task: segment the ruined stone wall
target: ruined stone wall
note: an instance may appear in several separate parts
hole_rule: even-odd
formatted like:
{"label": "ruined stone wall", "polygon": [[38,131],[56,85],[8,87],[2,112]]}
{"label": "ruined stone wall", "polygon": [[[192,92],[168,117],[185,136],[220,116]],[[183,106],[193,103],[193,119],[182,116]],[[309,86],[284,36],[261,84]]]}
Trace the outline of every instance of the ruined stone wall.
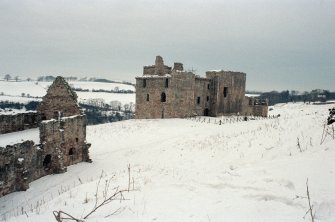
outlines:
{"label": "ruined stone wall", "polygon": [[[210,80],[205,78],[201,78],[197,77],[195,80],[194,100],[194,112],[198,115],[209,115],[210,101]],[[208,109],[206,112],[205,109]]]}
{"label": "ruined stone wall", "polygon": [[59,120],[52,120],[42,121],[40,125],[40,144],[36,144],[32,141],[26,141],[22,143],[0,147],[0,197],[9,193],[17,191],[23,191],[29,188],[29,183],[41,177],[49,174],[65,172],[67,166],[83,161],[90,162],[88,151],[90,144],[86,144],[86,121],[85,116],[81,115],[76,116],[62,118]]}
{"label": "ruined stone wall", "polygon": [[183,65],[182,63],[175,62],[173,67],[173,71],[183,71],[184,70]]}
{"label": "ruined stone wall", "polygon": [[19,191],[23,191],[28,189],[30,182],[39,178],[47,174],[43,169],[43,150],[38,147],[40,146],[35,145],[33,141],[26,141],[24,142],[13,145],[9,145],[5,147],[0,147],[0,197],[12,192]]}
{"label": "ruined stone wall", "polygon": [[143,75],[155,75],[155,66],[153,65],[151,66],[144,66],[143,69]]}
{"label": "ruined stone wall", "polygon": [[257,116],[268,117],[268,106],[266,105],[267,106],[261,105],[255,105],[253,108],[253,116]]}
{"label": "ruined stone wall", "polygon": [[38,127],[39,120],[39,116],[37,113],[33,112],[29,112],[27,113],[20,113],[13,115],[0,115],[0,134],[15,132],[27,129],[35,128]]}
{"label": "ruined stone wall", "polygon": [[86,144],[86,120],[84,115],[80,115],[76,116],[66,117],[60,119],[60,121],[56,120],[51,120],[43,121],[40,125],[40,141],[43,141],[42,145],[45,155],[51,155],[51,160],[49,168],[53,173],[57,173],[64,172],[67,165],[68,166],[80,162],[86,161],[90,161],[88,153],[89,144]]}
{"label": "ruined stone wall", "polygon": [[258,116],[267,117],[268,115],[268,103],[266,100],[253,97],[245,97],[244,103],[243,106],[243,110],[241,113],[241,115],[250,116]]}
{"label": "ruined stone wall", "polygon": [[[136,77],[136,118],[177,118],[184,117],[192,115],[193,111],[194,103],[194,92],[195,78],[194,74],[188,73],[173,73],[171,76],[150,78],[146,77]],[[163,92],[165,95],[165,101],[163,102],[161,101]],[[146,81],[145,88],[143,82],[143,81]]]}
{"label": "ruined stone wall", "polygon": [[171,74],[171,67],[164,65],[164,62],[162,57],[160,56],[156,56],[155,65],[148,66],[144,66],[143,71],[143,75],[157,75],[162,76],[166,74]]}
{"label": "ruined stone wall", "polygon": [[245,92],[246,74],[241,72],[221,71],[210,71],[206,73],[206,77],[211,79],[211,98],[213,98],[211,102],[211,115],[216,116],[234,114],[238,114],[242,111],[244,102]]}
{"label": "ruined stone wall", "polygon": [[41,114],[43,120],[55,118],[58,118],[59,114],[62,116],[68,116],[77,115],[81,114],[80,108],[77,102],[77,96],[76,94],[62,77],[57,77],[53,83],[48,90],[46,95],[43,97],[42,101],[36,110]]}

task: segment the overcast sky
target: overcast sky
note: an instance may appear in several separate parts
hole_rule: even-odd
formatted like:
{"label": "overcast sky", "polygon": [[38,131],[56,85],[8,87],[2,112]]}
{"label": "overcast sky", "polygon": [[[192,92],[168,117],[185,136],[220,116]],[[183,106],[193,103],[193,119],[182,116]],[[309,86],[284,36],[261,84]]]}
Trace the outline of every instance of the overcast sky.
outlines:
{"label": "overcast sky", "polygon": [[195,70],[198,75],[204,76],[206,70],[219,69],[247,72],[247,90],[282,90],[287,89],[308,90],[319,88],[335,91],[335,0],[329,0],[170,0],[0,0],[0,78],[6,74],[16,75],[24,77],[36,77],[41,75],[92,76],[118,80],[134,80],[135,76],[142,75],[143,65],[153,65],[156,55],[162,55],[166,64],[172,66],[174,62],[182,62],[185,68]]}

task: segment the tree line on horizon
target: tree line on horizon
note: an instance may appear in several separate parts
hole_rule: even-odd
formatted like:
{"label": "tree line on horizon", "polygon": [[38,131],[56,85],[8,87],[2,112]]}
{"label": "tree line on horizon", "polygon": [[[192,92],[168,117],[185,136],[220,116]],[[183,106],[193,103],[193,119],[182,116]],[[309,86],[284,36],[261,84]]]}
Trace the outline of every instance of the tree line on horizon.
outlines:
{"label": "tree line on horizon", "polygon": [[308,92],[308,91],[301,93],[299,91],[291,90],[293,91],[285,90],[280,92],[276,91],[265,92],[260,94],[259,98],[264,99],[268,99],[269,105],[274,105],[278,103],[299,102],[309,103],[318,102],[325,102],[331,100],[335,100],[335,92],[330,92],[329,90],[315,89]]}
{"label": "tree line on horizon", "polygon": [[[136,84],[126,81],[116,81],[103,78],[89,77],[84,77],[80,78],[73,76],[63,76],[63,78],[67,81],[83,81],[94,82],[113,83],[119,83],[127,85],[131,85],[133,86]],[[14,80],[17,81],[28,81],[47,82],[51,82],[55,80],[56,78],[56,76],[50,75],[40,76],[35,80],[29,77],[22,79],[22,77],[17,76],[13,77],[9,74],[7,74],[2,78],[6,81]]]}

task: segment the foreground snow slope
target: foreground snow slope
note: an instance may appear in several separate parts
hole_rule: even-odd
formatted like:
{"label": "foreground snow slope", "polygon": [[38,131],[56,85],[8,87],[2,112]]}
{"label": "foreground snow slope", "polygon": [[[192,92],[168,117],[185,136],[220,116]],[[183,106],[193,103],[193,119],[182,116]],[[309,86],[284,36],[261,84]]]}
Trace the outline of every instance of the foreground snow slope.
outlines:
{"label": "foreground snow slope", "polygon": [[[47,176],[30,184],[30,189],[25,192],[16,192],[0,199],[0,213],[3,220],[12,221],[54,221],[52,210],[62,210],[80,218],[89,212],[95,204],[95,193],[100,174],[104,171],[99,193],[100,202],[105,180],[111,179],[111,187],[127,188],[128,181],[127,164],[131,169],[131,185],[136,190],[124,193],[125,201],[115,201],[99,209],[85,221],[234,221],[310,221],[308,215],[303,219],[308,207],[306,196],[306,179],[308,178],[311,197],[316,213],[316,221],[335,221],[335,141],[329,138],[320,146],[323,127],[330,105],[281,104],[274,107],[274,112],[282,114],[278,119],[257,120],[220,125],[215,125],[212,117],[211,124],[181,119],[147,120],[133,120],[88,127],[87,140],[92,143],[91,152],[93,163],[83,163],[68,167],[68,173]],[[104,217],[117,210],[115,214],[109,217]],[[301,150],[297,146],[298,138]]]}

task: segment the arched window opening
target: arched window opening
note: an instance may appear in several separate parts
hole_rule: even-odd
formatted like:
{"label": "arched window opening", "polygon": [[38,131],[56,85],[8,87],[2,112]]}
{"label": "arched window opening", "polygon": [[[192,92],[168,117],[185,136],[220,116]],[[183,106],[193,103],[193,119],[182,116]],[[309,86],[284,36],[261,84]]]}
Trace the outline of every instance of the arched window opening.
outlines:
{"label": "arched window opening", "polygon": [[166,102],[166,94],[163,92],[162,91],[161,98],[161,102]]}

